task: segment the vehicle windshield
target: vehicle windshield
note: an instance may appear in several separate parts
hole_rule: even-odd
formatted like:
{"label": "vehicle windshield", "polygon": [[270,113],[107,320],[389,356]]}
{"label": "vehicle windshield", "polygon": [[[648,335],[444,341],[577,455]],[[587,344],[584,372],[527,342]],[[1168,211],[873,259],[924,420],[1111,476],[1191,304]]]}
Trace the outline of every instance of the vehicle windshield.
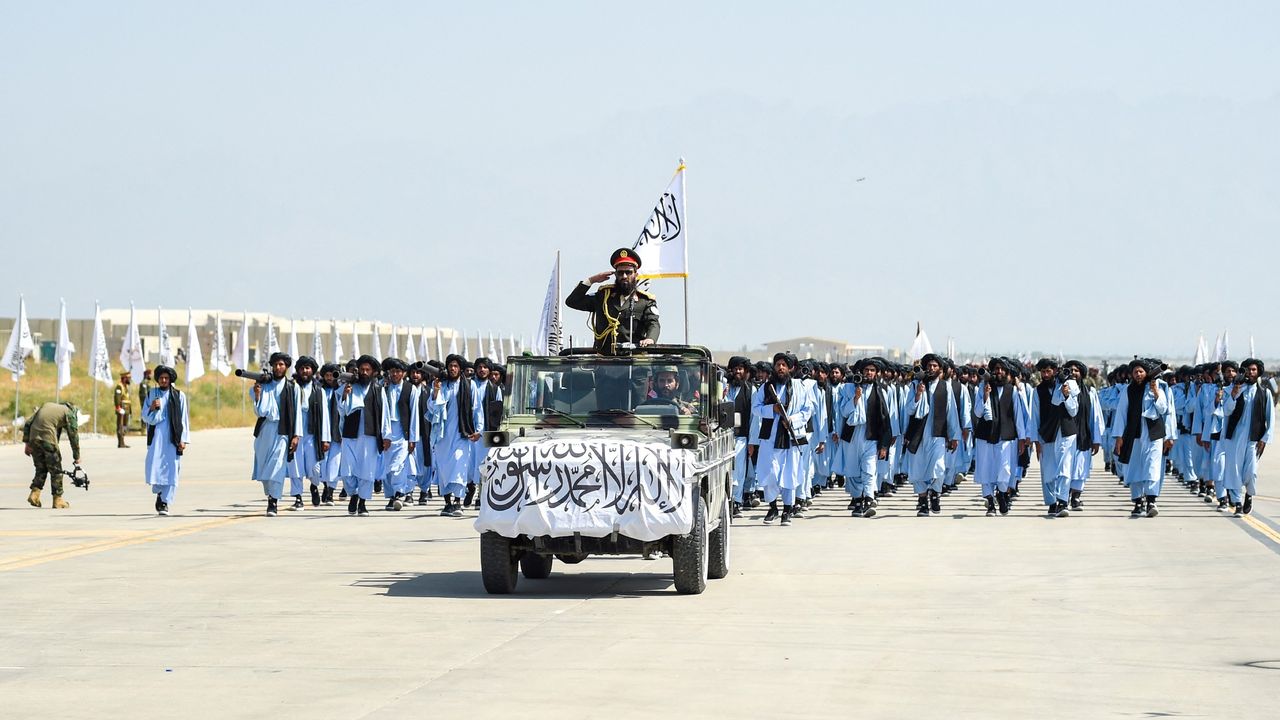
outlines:
{"label": "vehicle windshield", "polygon": [[707,413],[708,381],[704,372],[705,364],[692,358],[663,356],[636,356],[632,357],[560,358],[534,358],[511,366],[509,414],[514,419],[524,416],[552,418],[567,415],[588,425],[619,424],[619,418],[634,421],[623,424],[661,428],[683,426],[688,421],[695,423]]}

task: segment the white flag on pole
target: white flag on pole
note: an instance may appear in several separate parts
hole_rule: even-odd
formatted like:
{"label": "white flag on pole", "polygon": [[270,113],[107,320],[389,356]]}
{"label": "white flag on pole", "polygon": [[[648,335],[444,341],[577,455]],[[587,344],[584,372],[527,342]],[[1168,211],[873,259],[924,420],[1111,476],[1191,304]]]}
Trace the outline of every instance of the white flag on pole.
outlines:
{"label": "white flag on pole", "polygon": [[473,360],[485,354],[484,345],[481,331],[477,331],[476,340],[476,347],[474,355],[469,358],[469,359]]}
{"label": "white flag on pole", "polygon": [[312,358],[322,365],[324,364],[323,345],[323,340],[319,320],[313,321]]}
{"label": "white flag on pole", "polygon": [[205,366],[197,329],[195,324],[193,311],[189,307],[189,311],[186,344],[186,373],[185,383],[189,385],[205,374]]}
{"label": "white flag on pole", "polygon": [[434,331],[435,329],[434,341],[435,339],[436,360],[443,362],[444,358],[443,347],[443,340],[441,328],[439,326],[435,326]]}
{"label": "white flag on pole", "polygon": [[411,328],[406,328],[404,362],[411,364],[418,361],[416,349],[413,336],[413,332]]}
{"label": "white flag on pole", "polygon": [[174,353],[171,340],[167,331],[167,328],[163,319],[163,312],[162,308],[158,308],[158,320],[157,324],[158,330],[158,361],[160,364],[172,367],[174,364]]}
{"label": "white flag on pole", "polygon": [[89,377],[110,386],[114,385],[110,364],[109,352],[102,324],[100,306],[95,301],[95,309],[94,330],[92,342],[92,353],[89,365]]}
{"label": "white flag on pole", "polygon": [[129,372],[137,379],[142,378],[145,368],[141,339],[136,320],[136,311],[131,301],[129,324],[123,341],[119,359],[125,371]]}
{"label": "white flag on pole", "polygon": [[1249,358],[1257,358],[1254,340],[1254,336],[1250,334],[1249,341]]}
{"label": "white flag on pole", "polygon": [[668,186],[659,198],[633,248],[642,261],[638,275],[640,279],[687,277],[687,247],[685,229],[684,177],[685,165],[681,162]]}
{"label": "white flag on pole", "polygon": [[390,337],[387,357],[399,358],[399,347],[396,327],[394,323],[391,326]]}
{"label": "white flag on pole", "polygon": [[909,357],[914,360],[919,360],[925,355],[933,352],[931,344],[920,322],[917,322],[917,328],[915,337],[908,353]]}
{"label": "white flag on pole", "polygon": [[508,340],[508,350],[505,357],[509,360],[510,358],[519,354],[516,349],[516,342],[514,333],[510,333]]}
{"label": "white flag on pole", "polygon": [[29,326],[24,297],[20,295],[20,304],[18,317],[13,327],[3,359],[0,359],[0,366],[12,371],[14,382],[25,373],[26,358],[36,348]]}
{"label": "white flag on pole", "polygon": [[1197,342],[1193,360],[1193,365],[1200,365],[1208,361],[1208,349],[1202,332]]}
{"label": "white flag on pole", "polygon": [[234,362],[239,369],[249,370],[249,346],[250,320],[247,311],[243,311],[243,315],[242,324],[238,332],[235,346],[233,350],[233,358]]}
{"label": "white flag on pole", "polygon": [[70,340],[67,324],[65,300],[60,299],[60,312],[59,331],[55,357],[57,369],[57,390],[65,387],[71,383],[71,356],[75,351],[74,345]]}
{"label": "white flag on pole", "polygon": [[425,326],[420,326],[419,333],[419,340],[418,355],[420,360],[424,362],[428,361],[430,358],[429,347],[427,341],[427,334]]}
{"label": "white flag on pole", "polygon": [[296,331],[296,320],[292,318],[290,320],[290,331],[288,349],[288,353],[291,358],[296,361],[299,356],[299,346]]}
{"label": "white flag on pole", "polygon": [[488,356],[492,362],[501,362],[499,355],[498,348],[495,342],[494,334],[490,332],[487,352]]}
{"label": "white flag on pole", "polygon": [[265,348],[265,353],[268,359],[270,355],[281,351],[278,336],[274,326],[272,316],[268,314],[266,327]]}
{"label": "white flag on pole", "polygon": [[230,375],[232,369],[227,351],[226,342],[221,314],[219,313],[216,319],[216,333],[212,350],[212,355],[211,359],[213,368],[224,376]]}
{"label": "white flag on pole", "polygon": [[351,344],[351,359],[354,360],[360,357],[361,355],[358,338],[359,332],[358,333],[359,318],[353,325]]}
{"label": "white flag on pole", "polygon": [[375,320],[372,326],[372,353],[374,358],[380,361],[384,358],[379,328],[379,322]]}
{"label": "white flag on pole", "polygon": [[1218,349],[1217,361],[1221,362],[1230,359],[1229,340],[1229,336],[1227,331],[1224,331],[1220,337],[1220,346]]}
{"label": "white flag on pole", "polygon": [[[455,330],[451,336],[449,350],[449,354],[454,355],[459,354],[458,339],[459,333]],[[465,350],[465,338],[464,340],[464,352]]]}
{"label": "white flag on pole", "polygon": [[339,331],[336,323],[336,319],[331,319],[331,343],[333,351],[333,362],[336,364],[342,364],[343,354],[342,343]]}
{"label": "white flag on pole", "polygon": [[557,254],[544,300],[542,312],[534,339],[532,351],[534,355],[549,356],[558,355],[561,349],[562,337],[560,284],[560,258]]}

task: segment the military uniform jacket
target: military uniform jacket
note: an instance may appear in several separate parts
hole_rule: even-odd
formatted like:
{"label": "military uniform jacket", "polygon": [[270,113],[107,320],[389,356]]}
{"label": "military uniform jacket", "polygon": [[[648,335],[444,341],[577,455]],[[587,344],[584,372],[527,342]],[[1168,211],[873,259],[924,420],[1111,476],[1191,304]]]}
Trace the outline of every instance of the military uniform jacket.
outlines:
{"label": "military uniform jacket", "polygon": [[597,293],[589,292],[590,287],[586,282],[579,283],[564,302],[570,308],[591,313],[590,325],[594,335],[594,347],[597,352],[608,355],[617,354],[619,344],[634,343],[646,339],[656,342],[660,332],[659,315],[655,298],[637,289],[632,297],[624,297],[611,285],[603,285]]}

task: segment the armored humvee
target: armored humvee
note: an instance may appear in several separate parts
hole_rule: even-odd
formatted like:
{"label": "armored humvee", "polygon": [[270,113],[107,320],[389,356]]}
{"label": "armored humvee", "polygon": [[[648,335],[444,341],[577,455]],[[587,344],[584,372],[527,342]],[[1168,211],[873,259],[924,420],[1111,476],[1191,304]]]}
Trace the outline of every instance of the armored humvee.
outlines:
{"label": "armored humvee", "polygon": [[548,578],[555,558],[570,565],[599,554],[669,555],[673,563],[675,589],[681,593],[701,593],[708,578],[721,579],[728,573],[730,558],[730,502],[734,451],[732,403],[722,403],[721,375],[706,348],[690,346],[654,345],[620,357],[600,355],[589,349],[569,349],[554,357],[510,357],[501,426],[484,434],[487,453],[481,467],[481,504],[475,526],[479,533],[483,585],[489,593],[511,593],[521,572],[528,578]]}

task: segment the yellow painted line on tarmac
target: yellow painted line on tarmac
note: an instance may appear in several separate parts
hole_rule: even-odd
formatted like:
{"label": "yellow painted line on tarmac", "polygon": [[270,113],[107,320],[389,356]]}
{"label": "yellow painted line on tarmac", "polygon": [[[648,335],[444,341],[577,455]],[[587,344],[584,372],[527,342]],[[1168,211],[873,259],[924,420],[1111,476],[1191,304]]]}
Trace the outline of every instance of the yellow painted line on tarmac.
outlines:
{"label": "yellow painted line on tarmac", "polygon": [[86,543],[0,560],[0,572],[26,568],[42,564],[125,547],[179,537],[212,529],[248,519],[265,517],[261,515],[240,515],[186,525],[168,529],[138,534],[128,537]]}
{"label": "yellow painted line on tarmac", "polygon": [[13,538],[32,537],[96,537],[103,538],[138,535],[138,531],[126,530],[12,530],[10,531],[0,531],[0,538],[9,537]]}
{"label": "yellow painted line on tarmac", "polygon": [[1280,534],[1264,523],[1255,519],[1249,515],[1243,515],[1242,518],[1246,523],[1267,537],[1274,542],[1280,545]]}

